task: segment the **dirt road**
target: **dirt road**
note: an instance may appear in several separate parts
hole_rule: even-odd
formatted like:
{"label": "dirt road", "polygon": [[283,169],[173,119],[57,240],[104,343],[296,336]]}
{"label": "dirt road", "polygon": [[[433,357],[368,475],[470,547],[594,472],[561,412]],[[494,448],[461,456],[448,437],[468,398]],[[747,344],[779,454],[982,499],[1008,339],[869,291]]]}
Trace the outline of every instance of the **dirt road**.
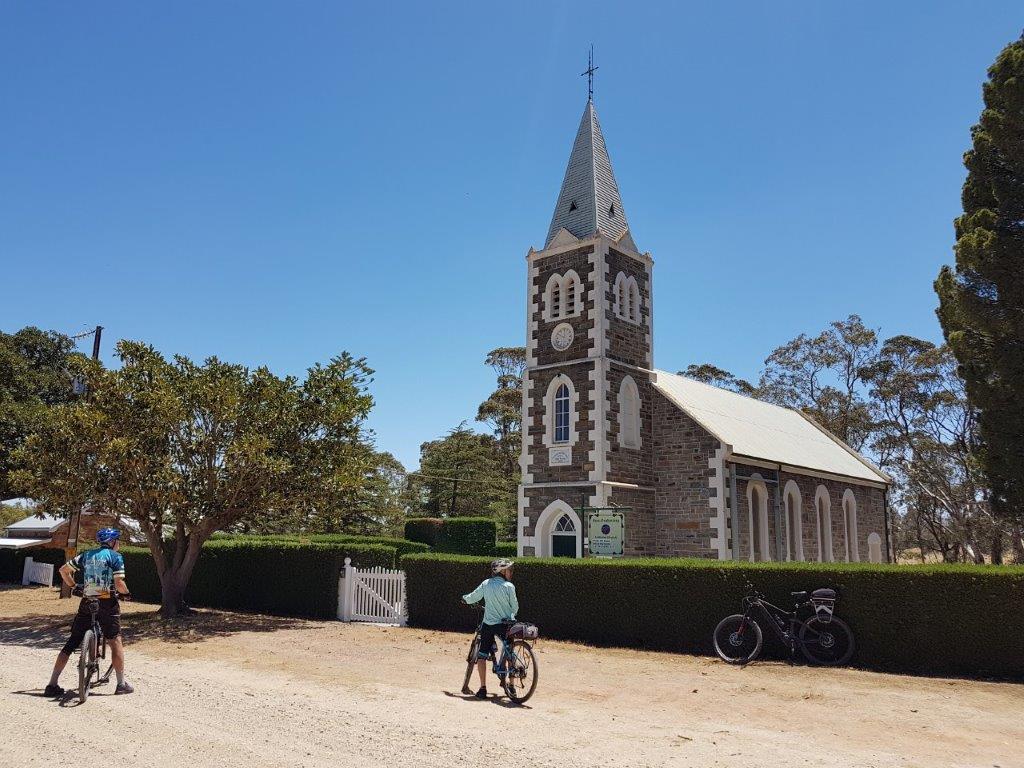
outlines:
{"label": "dirt road", "polygon": [[[459,694],[466,637],[455,634],[211,612],[169,630],[155,619],[153,606],[129,604],[124,621],[133,696],[114,697],[110,686],[81,706],[44,699],[40,693],[77,601],[60,601],[48,588],[0,588],[0,766],[46,766],[85,755],[104,740],[123,766],[388,766],[686,766],[1024,766],[1024,685],[914,678],[847,670],[820,670],[763,662],[740,670],[707,658],[607,649],[540,641],[538,693],[526,708],[509,707],[504,699],[468,700]],[[74,684],[70,666],[61,683]]]}

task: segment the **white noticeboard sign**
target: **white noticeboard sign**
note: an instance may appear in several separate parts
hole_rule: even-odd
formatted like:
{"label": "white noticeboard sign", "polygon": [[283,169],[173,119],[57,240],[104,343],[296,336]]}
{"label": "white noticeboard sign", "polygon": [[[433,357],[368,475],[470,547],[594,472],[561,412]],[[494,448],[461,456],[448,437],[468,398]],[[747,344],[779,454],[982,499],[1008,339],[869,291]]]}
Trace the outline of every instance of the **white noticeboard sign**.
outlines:
{"label": "white noticeboard sign", "polygon": [[596,512],[590,514],[588,520],[589,553],[594,556],[619,557],[623,556],[624,530],[624,514],[620,512]]}

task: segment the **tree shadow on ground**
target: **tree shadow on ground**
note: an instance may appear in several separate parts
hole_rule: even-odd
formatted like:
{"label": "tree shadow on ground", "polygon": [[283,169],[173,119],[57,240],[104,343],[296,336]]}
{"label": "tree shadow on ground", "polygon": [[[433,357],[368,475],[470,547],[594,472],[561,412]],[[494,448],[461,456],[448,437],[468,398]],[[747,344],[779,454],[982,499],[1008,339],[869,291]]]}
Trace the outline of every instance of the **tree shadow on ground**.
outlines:
{"label": "tree shadow on ground", "polygon": [[[170,620],[163,620],[155,607],[150,611],[135,611],[121,615],[122,636],[128,647],[138,642],[154,640],[176,644],[200,642],[243,632],[275,632],[281,630],[310,628],[316,625],[308,619],[228,612],[200,608],[195,614]],[[73,615],[57,616],[49,614],[31,614],[13,617],[0,617],[0,645],[59,648],[65,642],[70,631]]]}

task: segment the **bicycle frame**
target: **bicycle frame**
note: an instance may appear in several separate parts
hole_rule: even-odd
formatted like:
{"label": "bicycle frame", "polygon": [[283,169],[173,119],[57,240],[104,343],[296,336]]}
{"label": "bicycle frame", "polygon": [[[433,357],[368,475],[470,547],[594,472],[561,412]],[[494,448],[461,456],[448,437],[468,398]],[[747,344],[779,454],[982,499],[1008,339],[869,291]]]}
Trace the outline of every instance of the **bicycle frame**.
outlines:
{"label": "bicycle frame", "polygon": [[797,637],[797,630],[803,622],[797,616],[803,604],[797,605],[795,610],[790,612],[772,604],[759,595],[745,597],[744,624],[753,617],[752,615],[758,608],[779,640],[788,647],[791,653],[795,652]]}

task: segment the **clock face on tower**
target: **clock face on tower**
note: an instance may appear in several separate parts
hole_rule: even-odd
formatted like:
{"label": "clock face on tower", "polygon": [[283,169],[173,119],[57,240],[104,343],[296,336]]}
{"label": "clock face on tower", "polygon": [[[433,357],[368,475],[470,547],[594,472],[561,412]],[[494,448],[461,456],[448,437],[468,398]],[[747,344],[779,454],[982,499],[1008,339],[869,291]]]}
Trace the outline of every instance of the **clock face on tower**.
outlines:
{"label": "clock face on tower", "polygon": [[561,323],[552,330],[551,343],[553,348],[558,351],[563,351],[569,347],[572,343],[574,338],[574,332],[572,326],[567,323]]}

